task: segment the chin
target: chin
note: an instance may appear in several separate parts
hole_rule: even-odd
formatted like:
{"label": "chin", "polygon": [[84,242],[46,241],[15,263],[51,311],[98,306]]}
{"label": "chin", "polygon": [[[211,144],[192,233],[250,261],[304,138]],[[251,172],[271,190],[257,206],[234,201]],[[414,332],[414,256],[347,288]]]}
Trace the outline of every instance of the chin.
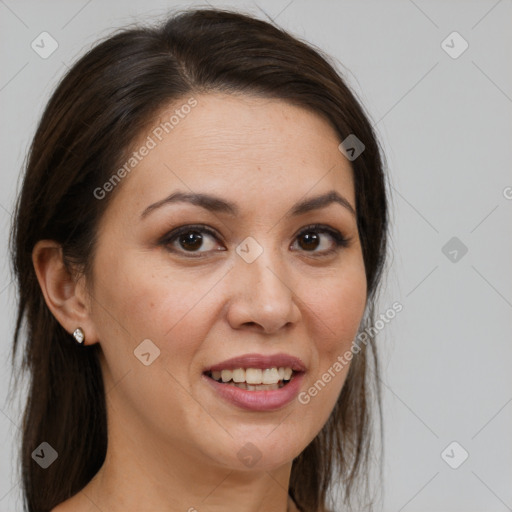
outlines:
{"label": "chin", "polygon": [[212,458],[218,463],[220,462],[223,466],[232,470],[241,471],[253,471],[257,470],[268,471],[274,471],[293,461],[304,449],[304,445],[297,443],[292,443],[289,437],[285,443],[283,436],[279,437],[274,433],[269,434],[276,427],[272,427],[264,434],[260,436],[254,435],[249,435],[241,436],[239,441],[233,441],[230,447],[226,447],[222,453],[217,452]]}

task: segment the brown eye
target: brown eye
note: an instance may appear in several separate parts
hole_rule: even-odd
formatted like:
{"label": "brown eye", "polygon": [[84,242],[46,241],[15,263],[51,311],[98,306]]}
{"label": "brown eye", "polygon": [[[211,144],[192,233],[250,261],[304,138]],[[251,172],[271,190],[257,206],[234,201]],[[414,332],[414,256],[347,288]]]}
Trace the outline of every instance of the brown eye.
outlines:
{"label": "brown eye", "polygon": [[[323,225],[314,225],[305,227],[297,236],[297,242],[302,251],[313,253],[313,255],[319,257],[331,255],[343,247],[347,247],[350,241],[350,239],[345,238],[339,231],[330,227]],[[323,245],[324,245],[324,249],[316,250]],[[322,241],[325,239],[329,240],[326,242]]]}
{"label": "brown eye", "polygon": [[319,246],[320,242],[319,237],[316,233],[312,232],[306,232],[308,233],[301,234],[300,237],[301,238],[303,242],[300,246],[305,250],[314,250]]}
{"label": "brown eye", "polygon": [[178,241],[182,248],[189,250],[194,251],[200,248],[203,242],[203,238],[201,234],[197,231],[190,231],[189,233],[179,236]]}
{"label": "brown eye", "polygon": [[160,242],[168,251],[182,255],[193,257],[203,257],[205,253],[226,250],[218,241],[219,237],[214,231],[205,226],[199,225],[190,225],[188,226],[183,226],[172,231],[163,237]]}

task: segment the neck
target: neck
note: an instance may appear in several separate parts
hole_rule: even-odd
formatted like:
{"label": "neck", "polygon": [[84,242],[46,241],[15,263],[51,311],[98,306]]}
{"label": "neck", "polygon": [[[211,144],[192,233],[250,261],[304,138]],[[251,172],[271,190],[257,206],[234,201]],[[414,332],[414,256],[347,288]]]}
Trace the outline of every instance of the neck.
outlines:
{"label": "neck", "polygon": [[121,431],[109,437],[109,446],[105,463],[96,476],[82,493],[101,510],[112,512],[133,512],[143,510],[156,510],[168,512],[196,512],[206,507],[211,512],[226,512],[234,509],[238,512],[292,512],[296,509],[289,501],[288,490],[292,462],[272,470],[249,470],[243,471],[222,467],[184,447],[175,446],[163,448],[157,443],[143,442],[125,437]]}

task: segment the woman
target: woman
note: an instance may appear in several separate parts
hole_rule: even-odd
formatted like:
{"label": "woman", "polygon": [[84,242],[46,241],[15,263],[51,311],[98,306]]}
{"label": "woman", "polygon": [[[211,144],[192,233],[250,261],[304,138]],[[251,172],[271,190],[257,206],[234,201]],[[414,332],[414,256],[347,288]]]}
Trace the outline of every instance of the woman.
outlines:
{"label": "woman", "polygon": [[[22,469],[26,510],[33,512],[138,511],[328,511],[328,488],[342,483],[346,506],[365,489],[370,450],[370,404],[373,394],[380,400],[374,339],[357,343],[358,332],[371,323],[386,250],[387,214],[386,186],[378,143],[363,110],[335,70],[318,51],[268,23],[237,13],[214,9],[186,11],[168,19],[161,27],[122,30],[94,47],[71,68],[50,99],[34,138],[13,223],[12,254],[20,298],[14,351],[24,350],[24,365],[32,377],[23,426]],[[27,322],[26,340],[22,340],[22,323]]]}

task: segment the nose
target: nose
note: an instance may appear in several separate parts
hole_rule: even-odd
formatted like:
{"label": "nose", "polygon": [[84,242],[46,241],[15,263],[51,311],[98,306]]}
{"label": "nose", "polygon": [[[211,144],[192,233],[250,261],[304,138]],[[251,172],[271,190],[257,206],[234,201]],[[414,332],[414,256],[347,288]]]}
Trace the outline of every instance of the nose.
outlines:
{"label": "nose", "polygon": [[227,316],[230,324],[234,329],[248,328],[268,334],[275,333],[282,329],[291,327],[299,321],[301,314],[297,304],[298,298],[294,290],[294,285],[279,254],[265,250],[258,258],[250,263],[237,255],[233,269],[230,273],[230,299]]}

